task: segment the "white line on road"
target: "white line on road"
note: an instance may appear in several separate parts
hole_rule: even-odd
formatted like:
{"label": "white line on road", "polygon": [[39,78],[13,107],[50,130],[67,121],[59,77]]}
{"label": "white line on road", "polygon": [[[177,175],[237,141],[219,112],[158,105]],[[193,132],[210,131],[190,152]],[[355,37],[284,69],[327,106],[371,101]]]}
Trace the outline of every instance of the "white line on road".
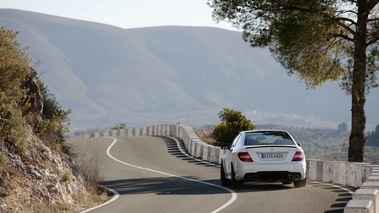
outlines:
{"label": "white line on road", "polygon": [[311,181],[314,183],[323,185],[330,186],[341,189],[351,194],[352,196],[354,193],[355,192],[347,188],[337,185],[328,183],[324,183],[316,181]]}
{"label": "white line on road", "polygon": [[106,188],[106,189],[114,194],[113,198],[110,200],[100,205],[86,210],[79,213],[86,213],[99,208],[103,206],[107,205],[119,198],[120,194],[116,191],[112,189],[108,188]]}
{"label": "white line on road", "polygon": [[[232,194],[232,198],[229,201],[219,208],[213,211],[212,213],[215,213],[220,211],[228,206],[232,203],[237,199],[237,193],[234,191],[228,188],[213,184],[209,184],[210,185],[215,186],[219,188],[221,188],[231,193]],[[182,149],[180,143],[177,139],[172,137],[168,137],[168,138],[173,139],[176,143],[178,148],[182,154],[192,159],[203,163],[208,164],[215,166],[217,165],[202,160],[200,160],[189,155]],[[209,183],[204,182],[206,184],[207,184]]]}

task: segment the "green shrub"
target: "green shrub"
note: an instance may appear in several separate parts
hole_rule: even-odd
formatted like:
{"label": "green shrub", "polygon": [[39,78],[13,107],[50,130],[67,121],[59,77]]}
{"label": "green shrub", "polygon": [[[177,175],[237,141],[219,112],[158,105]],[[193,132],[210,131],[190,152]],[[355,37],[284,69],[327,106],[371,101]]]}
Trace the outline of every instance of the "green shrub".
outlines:
{"label": "green shrub", "polygon": [[43,82],[35,76],[37,76],[36,71],[29,65],[31,61],[26,53],[26,48],[22,48],[20,44],[15,39],[18,34],[2,27],[0,29],[0,71],[1,75],[0,82],[0,142],[6,141],[15,147],[18,154],[24,156],[28,149],[27,142],[28,137],[34,133],[40,133],[41,138],[50,143],[63,143],[65,134],[68,130],[67,127],[69,123],[67,119],[70,110],[63,110],[54,97],[47,89]]}
{"label": "green shrub", "polygon": [[15,39],[18,34],[2,27],[0,29],[0,71],[1,75],[0,82],[0,142],[6,141],[14,146],[18,154],[24,156],[27,150],[27,144],[25,140],[27,136],[27,123],[23,116],[23,104],[27,107],[27,90],[21,87],[26,78],[32,71],[29,65],[30,60],[25,52],[26,48],[21,48],[21,46]]}
{"label": "green shrub", "polygon": [[40,87],[43,98],[44,105],[42,114],[43,118],[43,122],[40,131],[42,139],[48,144],[53,145],[53,147],[57,147],[56,144],[63,144],[65,138],[65,134],[69,131],[68,127],[70,123],[68,117],[71,111],[71,109],[64,111],[57,101],[54,95],[50,92],[46,86],[42,84]]}
{"label": "green shrub", "polygon": [[251,130],[255,129],[255,126],[240,112],[232,110],[233,109],[224,108],[223,110],[219,112],[219,118],[221,119],[221,123],[216,126],[213,130],[211,134],[213,137],[217,142],[216,144],[222,146],[227,145],[229,146],[232,142],[235,137],[242,131],[247,130]]}

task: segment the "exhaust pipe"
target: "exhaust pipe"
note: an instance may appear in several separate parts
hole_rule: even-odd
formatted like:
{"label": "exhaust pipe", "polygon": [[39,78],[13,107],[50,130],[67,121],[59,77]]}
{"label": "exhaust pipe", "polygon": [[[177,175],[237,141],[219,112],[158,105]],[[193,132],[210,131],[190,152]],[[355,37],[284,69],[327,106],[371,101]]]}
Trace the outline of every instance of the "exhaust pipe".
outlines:
{"label": "exhaust pipe", "polygon": [[251,181],[258,180],[258,175],[248,175],[247,178],[248,181]]}

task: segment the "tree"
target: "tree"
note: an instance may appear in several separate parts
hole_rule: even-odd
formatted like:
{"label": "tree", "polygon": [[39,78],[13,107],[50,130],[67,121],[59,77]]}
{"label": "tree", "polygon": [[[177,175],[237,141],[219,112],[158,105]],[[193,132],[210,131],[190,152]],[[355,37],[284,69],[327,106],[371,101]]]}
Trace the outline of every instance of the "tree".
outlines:
{"label": "tree", "polygon": [[239,133],[241,131],[246,130],[250,130],[255,129],[255,126],[240,112],[232,110],[233,109],[224,108],[223,110],[218,113],[220,120],[221,118],[221,123],[216,126],[213,130],[211,134],[216,141],[217,141],[219,146],[226,145],[230,145],[234,139]]}
{"label": "tree", "polygon": [[367,137],[367,145],[372,146],[374,146],[379,147],[379,125],[377,125],[375,129],[375,131],[369,132],[369,133]]}
{"label": "tree", "polygon": [[243,39],[254,47],[268,47],[275,59],[291,74],[297,74],[299,78],[303,80],[308,88],[315,88],[322,85],[326,80],[338,81],[340,85],[351,97],[351,119],[352,123],[349,141],[348,161],[353,162],[363,162],[364,153],[366,120],[365,109],[366,96],[371,88],[377,87],[376,76],[378,69],[378,60],[379,54],[378,47],[379,31],[378,4],[379,0],[232,0],[208,0],[208,4],[213,10],[213,16],[216,21],[225,20],[231,22],[234,26],[243,30]]}
{"label": "tree", "polygon": [[340,123],[338,126],[338,132],[340,133],[344,133],[344,132],[348,131],[349,127],[347,123],[343,122],[344,123]]}

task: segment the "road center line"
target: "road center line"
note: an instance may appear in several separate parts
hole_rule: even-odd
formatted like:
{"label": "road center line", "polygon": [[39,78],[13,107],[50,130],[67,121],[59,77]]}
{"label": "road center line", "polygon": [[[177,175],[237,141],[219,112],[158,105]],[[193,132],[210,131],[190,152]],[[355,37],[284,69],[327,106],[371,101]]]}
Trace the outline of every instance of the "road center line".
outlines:
{"label": "road center line", "polygon": [[[135,168],[160,174],[171,177],[179,178],[185,180],[203,184],[215,187],[220,188],[227,191],[232,194],[232,196],[230,200],[220,207],[213,211],[212,212],[212,213],[216,213],[222,210],[232,204],[237,198],[237,193],[234,191],[225,187],[218,185],[206,182],[188,178],[176,175],[175,175],[160,171],[147,168],[134,165],[124,162],[112,156],[110,153],[111,148],[116,144],[117,140],[117,139],[113,137],[108,137],[114,140],[113,141],[112,143],[108,148],[106,152],[109,157],[119,163]],[[178,143],[176,144],[179,145],[177,140],[176,139],[174,140]],[[179,148],[181,152],[183,152],[180,147],[177,148]],[[108,205],[111,202],[107,202]]]}

